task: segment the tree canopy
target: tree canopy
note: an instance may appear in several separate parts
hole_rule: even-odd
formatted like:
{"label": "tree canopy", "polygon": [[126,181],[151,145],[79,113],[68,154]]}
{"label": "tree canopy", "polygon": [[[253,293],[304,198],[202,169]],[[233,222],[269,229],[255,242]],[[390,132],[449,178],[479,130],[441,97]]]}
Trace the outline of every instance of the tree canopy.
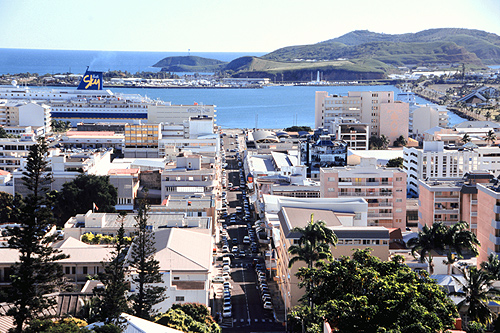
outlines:
{"label": "tree canopy", "polygon": [[[352,257],[343,257],[330,263],[320,263],[318,268],[301,268],[297,274],[301,281],[299,286],[303,287],[313,281],[313,285],[306,294],[313,294],[316,300],[315,314],[311,316],[311,309],[307,306],[300,307],[293,313],[294,317],[306,320],[305,327],[322,324],[317,322],[306,322],[310,318],[325,318],[332,328],[344,332],[399,332],[404,333],[427,332],[441,332],[448,328],[452,328],[457,314],[455,306],[440,286],[424,272],[414,272],[405,264],[402,256],[395,256],[389,261],[383,261],[371,255],[369,250],[356,250]],[[295,321],[298,332],[300,323]]]}
{"label": "tree canopy", "polygon": [[156,323],[186,332],[211,333],[220,333],[221,331],[219,326],[210,315],[210,311],[205,305],[197,303],[186,303],[182,304],[173,304],[171,308],[165,313],[160,315],[155,318]]}
{"label": "tree canopy", "polygon": [[115,212],[115,206],[117,202],[117,189],[109,183],[109,176],[102,176],[81,174],[71,181],[64,184],[60,192],[56,195],[55,212],[59,220],[58,223],[63,224],[71,217],[77,214],[83,214],[92,209],[94,204],[98,209],[99,212]]}
{"label": "tree canopy", "polygon": [[398,157],[388,160],[388,161],[386,165],[388,167],[396,167],[403,168],[403,164],[404,160],[402,157]]}

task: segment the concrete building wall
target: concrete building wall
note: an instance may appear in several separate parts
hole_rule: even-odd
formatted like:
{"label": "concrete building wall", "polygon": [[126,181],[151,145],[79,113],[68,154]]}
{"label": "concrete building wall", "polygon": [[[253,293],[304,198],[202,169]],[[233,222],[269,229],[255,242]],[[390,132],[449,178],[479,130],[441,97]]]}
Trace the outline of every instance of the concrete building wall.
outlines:
{"label": "concrete building wall", "polygon": [[409,104],[400,102],[395,102],[391,103],[380,103],[380,129],[379,131],[380,135],[383,134],[388,137],[391,145],[395,140],[401,136],[401,135],[407,139],[409,130],[408,128],[409,120]]}
{"label": "concrete building wall", "polygon": [[482,261],[486,260],[490,253],[500,254],[500,192],[494,191],[487,187],[482,185],[478,185],[478,206],[477,229],[477,235],[478,239],[481,244],[479,248],[479,254],[477,261],[478,267]]}

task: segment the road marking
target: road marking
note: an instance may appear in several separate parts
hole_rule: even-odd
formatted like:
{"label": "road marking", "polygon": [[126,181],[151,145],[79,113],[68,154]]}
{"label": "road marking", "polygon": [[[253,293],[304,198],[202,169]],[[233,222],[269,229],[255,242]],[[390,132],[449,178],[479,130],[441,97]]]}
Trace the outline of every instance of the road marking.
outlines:
{"label": "road marking", "polygon": [[240,322],[244,322],[244,319],[241,319]]}

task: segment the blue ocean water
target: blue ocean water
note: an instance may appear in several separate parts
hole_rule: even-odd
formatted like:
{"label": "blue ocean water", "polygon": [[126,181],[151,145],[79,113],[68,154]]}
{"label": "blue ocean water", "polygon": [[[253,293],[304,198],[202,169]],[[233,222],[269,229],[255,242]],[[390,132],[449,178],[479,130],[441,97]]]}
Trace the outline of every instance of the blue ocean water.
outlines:
{"label": "blue ocean water", "polygon": [[[155,99],[159,98],[164,101],[169,101],[173,104],[191,104],[195,102],[199,104],[216,105],[217,115],[217,124],[225,128],[271,128],[276,129],[296,125],[314,126],[315,91],[326,91],[330,94],[337,94],[346,95],[350,91],[389,91],[400,92],[395,86],[324,86],[320,87],[310,86],[270,86],[259,89],[159,89],[137,88],[113,88],[113,91],[132,94],[138,94]],[[455,124],[465,120],[453,114],[450,123]],[[420,104],[428,104],[428,101],[417,96],[415,101]]]}
{"label": "blue ocean water", "polygon": [[[126,71],[133,73],[144,71],[159,71],[159,68],[150,67],[165,57],[174,56],[187,56],[188,52],[140,52],[118,51],[88,51],[21,49],[12,49],[0,48],[0,74],[33,73],[43,74],[72,73],[76,73],[83,74],[87,66],[92,70],[100,71],[117,70]],[[199,52],[191,52],[190,55],[192,55],[226,61],[230,61],[243,56],[259,56],[266,53]]]}
{"label": "blue ocean water", "polygon": [[[375,91],[390,90],[398,93],[397,87],[390,86],[271,86],[260,89],[159,89],[137,88],[113,88],[113,91],[145,95],[154,99],[158,98],[165,101],[170,101],[174,104],[185,104],[202,103],[217,106],[217,123],[224,128],[282,128],[294,125],[305,125],[314,127],[314,100],[316,91],[326,91],[330,94],[340,94],[345,95],[350,91],[368,90]],[[178,56],[187,55],[187,52],[129,52],[95,51],[44,50],[24,49],[0,49],[0,74],[28,72],[42,74],[64,73],[68,72],[77,73],[83,73],[88,65],[91,70],[103,71],[112,70],[127,71],[133,73],[140,71],[158,71],[151,66],[160,60],[168,56]],[[230,61],[242,56],[259,56],[265,53],[226,53],[193,52],[190,54],[225,61]],[[451,123],[458,123],[464,120],[459,117],[451,114]],[[425,104],[429,102],[417,97],[416,103]]]}

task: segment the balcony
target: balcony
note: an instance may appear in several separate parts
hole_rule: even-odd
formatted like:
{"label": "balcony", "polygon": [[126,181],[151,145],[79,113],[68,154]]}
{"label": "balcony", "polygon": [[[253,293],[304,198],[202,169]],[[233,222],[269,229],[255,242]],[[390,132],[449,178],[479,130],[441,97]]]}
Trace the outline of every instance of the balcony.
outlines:
{"label": "balcony", "polygon": [[471,204],[473,205],[477,205],[478,201],[476,200],[471,200]]}
{"label": "balcony", "polygon": [[393,205],[393,203],[391,202],[384,202],[380,203],[370,203],[369,202],[368,207],[374,208],[385,207],[392,207]]}
{"label": "balcony", "polygon": [[494,245],[500,245],[500,237],[496,237],[492,234],[490,234],[489,239]]}
{"label": "balcony", "polygon": [[500,221],[494,220],[493,219],[491,224],[494,229],[500,229]]}
{"label": "balcony", "polygon": [[494,213],[496,214],[500,214],[500,205],[495,205],[494,208]]}
{"label": "balcony", "polygon": [[458,203],[459,202],[459,198],[457,197],[435,197],[434,202],[439,203],[439,202],[443,202]]}
{"label": "balcony", "polygon": [[435,209],[434,215],[435,214],[459,214],[459,210],[458,208],[454,209],[449,209],[443,208],[445,209]]}
{"label": "balcony", "polygon": [[391,186],[392,188],[393,184],[392,182],[352,182],[352,185],[355,186]]}
{"label": "balcony", "polygon": [[473,217],[477,217],[477,213],[479,212],[475,211],[477,212],[471,212],[470,216]]}
{"label": "balcony", "polygon": [[393,214],[391,213],[368,213],[367,216],[369,218],[388,218],[392,219],[393,218]]}
{"label": "balcony", "polygon": [[392,192],[339,192],[339,196],[342,197],[366,197],[391,196],[393,195]]}

